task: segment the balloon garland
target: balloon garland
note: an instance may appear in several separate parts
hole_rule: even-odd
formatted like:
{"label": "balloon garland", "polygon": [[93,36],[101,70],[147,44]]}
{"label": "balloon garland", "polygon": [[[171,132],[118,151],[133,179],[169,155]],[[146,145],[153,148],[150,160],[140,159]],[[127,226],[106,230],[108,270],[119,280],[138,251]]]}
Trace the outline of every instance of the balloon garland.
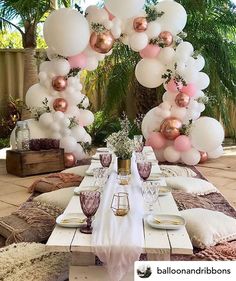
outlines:
{"label": "balloon garland", "polygon": [[205,64],[204,58],[195,51],[191,43],[184,41],[185,34],[183,30],[187,21],[187,14],[185,10],[179,3],[170,0],[162,1],[154,6],[144,6],[146,0],[128,0],[120,2],[119,0],[104,0],[104,8],[90,6],[86,9],[85,16],[76,10],[63,8],[55,11],[48,17],[44,25],[44,37],[48,46],[47,55],[50,61],[43,62],[40,67],[39,78],[39,83],[31,87],[26,95],[26,104],[32,108],[39,108],[43,102],[47,110],[38,116],[39,125],[43,129],[43,134],[60,140],[60,146],[65,149],[67,163],[73,163],[84,156],[80,142],[91,142],[91,138],[83,128],[93,123],[94,119],[93,113],[86,109],[89,105],[88,99],[80,92],[82,88],[78,72],[82,70],[93,71],[98,67],[98,63],[111,54],[115,42],[119,41],[127,45],[135,52],[139,52],[141,59],[136,66],[135,75],[140,84],[149,88],[154,88],[163,84],[166,91],[163,96],[163,103],[148,112],[142,123],[142,131],[147,143],[155,149],[157,157],[160,161],[176,162],[180,161],[192,166],[209,158],[216,158],[222,154],[222,148],[221,144],[224,138],[224,131],[219,122],[211,118],[205,117],[199,118],[204,109],[207,98],[202,90],[206,89],[210,82],[209,77],[201,71]]}

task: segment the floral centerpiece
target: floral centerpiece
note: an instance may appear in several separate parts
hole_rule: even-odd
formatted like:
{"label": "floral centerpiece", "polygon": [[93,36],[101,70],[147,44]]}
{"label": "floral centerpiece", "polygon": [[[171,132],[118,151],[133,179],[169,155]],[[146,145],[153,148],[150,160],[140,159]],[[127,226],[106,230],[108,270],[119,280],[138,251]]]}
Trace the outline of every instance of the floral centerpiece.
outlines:
{"label": "floral centerpiece", "polygon": [[117,157],[118,159],[118,172],[124,171],[130,173],[131,171],[131,159],[134,148],[134,143],[132,142],[134,141],[129,138],[129,134],[131,127],[131,125],[126,115],[122,118],[124,119],[120,119],[121,130],[117,132],[112,133],[106,140],[108,146],[110,146]]}

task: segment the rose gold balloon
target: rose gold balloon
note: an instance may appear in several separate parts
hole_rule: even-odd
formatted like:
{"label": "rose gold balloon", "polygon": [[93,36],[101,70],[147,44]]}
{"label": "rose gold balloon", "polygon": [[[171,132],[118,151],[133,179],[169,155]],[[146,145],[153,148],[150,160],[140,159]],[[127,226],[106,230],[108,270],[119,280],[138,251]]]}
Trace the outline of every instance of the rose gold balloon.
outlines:
{"label": "rose gold balloon", "polygon": [[135,31],[139,33],[143,32],[147,30],[148,24],[147,19],[144,17],[137,17],[139,18],[135,18],[133,22],[133,27]]}
{"label": "rose gold balloon", "polygon": [[52,85],[53,89],[57,91],[64,91],[66,89],[67,85],[67,78],[63,76],[58,76],[54,78],[53,77]]}
{"label": "rose gold balloon", "polygon": [[178,105],[180,107],[186,107],[188,106],[190,102],[190,98],[187,94],[183,93],[179,93],[176,97],[175,101],[176,105]]}
{"label": "rose gold balloon", "polygon": [[200,152],[201,159],[200,159],[199,163],[203,163],[207,161],[208,159],[208,154],[205,152]]}
{"label": "rose gold balloon", "polygon": [[161,43],[166,47],[170,46],[173,42],[173,36],[170,32],[166,31],[164,31],[159,34],[160,43]]}
{"label": "rose gold balloon", "polygon": [[64,163],[66,168],[69,168],[75,166],[76,162],[76,158],[75,158],[74,154],[70,153],[64,153]]}
{"label": "rose gold balloon", "polygon": [[99,33],[93,32],[90,37],[90,45],[92,49],[99,53],[105,54],[109,52],[112,48],[114,44],[115,39],[114,38],[110,31],[106,31],[102,33]]}
{"label": "rose gold balloon", "polygon": [[67,110],[68,104],[66,100],[62,98],[57,98],[53,103],[53,107],[55,111],[59,111],[64,112]]}
{"label": "rose gold balloon", "polygon": [[165,119],[161,125],[160,130],[164,137],[169,140],[175,140],[181,133],[180,131],[182,127],[182,123],[179,119],[172,117]]}

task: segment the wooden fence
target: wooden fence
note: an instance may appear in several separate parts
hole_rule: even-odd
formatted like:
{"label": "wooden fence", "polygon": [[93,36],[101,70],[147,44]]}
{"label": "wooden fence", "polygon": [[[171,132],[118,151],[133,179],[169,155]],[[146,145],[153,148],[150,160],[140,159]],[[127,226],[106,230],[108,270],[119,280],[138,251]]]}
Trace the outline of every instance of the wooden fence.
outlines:
{"label": "wooden fence", "polygon": [[[11,95],[14,99],[19,98],[23,100],[23,86],[24,64],[24,49],[0,49],[0,112],[4,111],[6,107],[6,103]],[[231,103],[229,103],[231,119],[232,125],[233,123],[236,132],[236,110],[235,106]],[[99,104],[98,102],[101,98],[95,93],[91,99],[91,104],[92,102],[94,110],[99,110]],[[227,129],[226,127],[226,135],[228,135]]]}

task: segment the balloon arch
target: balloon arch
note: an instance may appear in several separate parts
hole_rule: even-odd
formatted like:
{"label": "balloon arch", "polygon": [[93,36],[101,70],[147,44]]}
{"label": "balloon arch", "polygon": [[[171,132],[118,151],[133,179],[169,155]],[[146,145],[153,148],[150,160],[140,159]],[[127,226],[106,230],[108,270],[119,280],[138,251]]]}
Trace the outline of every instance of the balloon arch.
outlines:
{"label": "balloon arch", "polygon": [[30,126],[34,137],[48,137],[60,139],[60,145],[68,155],[72,154],[76,160],[84,157],[83,149],[80,143],[91,142],[91,138],[84,128],[93,123],[94,119],[93,113],[87,109],[89,102],[87,97],[81,93],[82,87],[80,82],[79,71],[84,69],[92,72],[98,67],[98,63],[111,54],[114,43],[117,39],[141,55],[135,70],[136,77],[140,84],[148,88],[155,88],[163,84],[166,91],[163,96],[163,102],[148,112],[142,123],[142,131],[147,143],[155,149],[158,160],[163,161],[176,162],[180,161],[190,165],[194,165],[209,158],[218,158],[222,153],[222,144],[224,137],[224,131],[219,122],[214,119],[200,116],[204,109],[207,98],[202,90],[206,89],[210,82],[209,77],[201,71],[205,64],[204,58],[195,51],[191,43],[184,41],[185,34],[183,30],[187,21],[187,14],[185,10],[179,3],[169,0],[160,2],[154,6],[145,6],[145,0],[104,0],[104,9],[96,6],[89,6],[85,12],[85,16],[76,10],[63,8],[55,11],[48,17],[44,25],[44,36],[48,46],[47,53],[49,60],[40,64],[39,83],[31,87],[26,95],[26,104],[34,113],[38,121],[30,120]]}

